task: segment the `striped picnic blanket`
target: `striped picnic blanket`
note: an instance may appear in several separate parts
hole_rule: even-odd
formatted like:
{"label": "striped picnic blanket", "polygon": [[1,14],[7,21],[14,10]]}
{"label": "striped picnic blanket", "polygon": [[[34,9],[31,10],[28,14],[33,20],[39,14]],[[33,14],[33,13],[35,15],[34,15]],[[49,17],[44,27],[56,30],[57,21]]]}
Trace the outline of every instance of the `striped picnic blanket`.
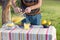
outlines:
{"label": "striped picnic blanket", "polygon": [[6,30],[0,29],[0,40],[56,40],[56,30],[54,26],[50,26],[49,28],[32,28],[28,30],[25,30],[20,28],[16,28],[12,30]]}

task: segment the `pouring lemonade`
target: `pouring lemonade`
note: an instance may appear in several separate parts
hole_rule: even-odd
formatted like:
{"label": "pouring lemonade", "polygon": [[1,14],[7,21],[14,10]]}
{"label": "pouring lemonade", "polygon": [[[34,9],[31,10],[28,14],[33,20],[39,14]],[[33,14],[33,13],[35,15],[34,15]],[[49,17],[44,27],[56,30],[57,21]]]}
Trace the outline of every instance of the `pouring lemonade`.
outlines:
{"label": "pouring lemonade", "polygon": [[14,16],[16,17],[12,17],[12,22],[17,23],[22,21],[25,17]]}
{"label": "pouring lemonade", "polygon": [[17,14],[15,15],[17,16],[12,17],[12,22],[17,23],[21,22],[21,21],[27,17],[24,16],[25,12],[21,12]]}

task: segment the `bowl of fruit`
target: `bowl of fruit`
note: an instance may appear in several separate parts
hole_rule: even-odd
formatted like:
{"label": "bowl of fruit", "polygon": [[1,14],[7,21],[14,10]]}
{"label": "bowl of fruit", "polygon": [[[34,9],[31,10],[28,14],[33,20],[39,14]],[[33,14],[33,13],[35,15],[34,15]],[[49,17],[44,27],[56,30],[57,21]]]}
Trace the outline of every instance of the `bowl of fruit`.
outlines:
{"label": "bowl of fruit", "polygon": [[52,23],[50,22],[52,21],[42,20],[42,26],[45,28],[49,28],[49,25],[50,27]]}
{"label": "bowl of fruit", "polygon": [[4,29],[10,30],[15,28],[15,24],[13,22],[9,22],[2,25],[3,30]]}

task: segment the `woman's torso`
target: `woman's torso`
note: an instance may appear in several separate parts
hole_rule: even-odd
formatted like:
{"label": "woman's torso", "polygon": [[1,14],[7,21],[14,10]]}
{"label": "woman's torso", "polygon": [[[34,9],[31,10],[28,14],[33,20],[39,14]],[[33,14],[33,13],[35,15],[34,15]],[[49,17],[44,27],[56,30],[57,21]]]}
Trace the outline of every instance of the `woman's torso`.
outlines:
{"label": "woman's torso", "polygon": [[[38,2],[38,0],[21,0],[21,7],[24,11],[25,9],[26,8],[30,6],[36,5]],[[32,9],[31,13],[27,14],[29,15],[33,15],[39,12],[40,10],[40,8],[38,8],[33,10]]]}

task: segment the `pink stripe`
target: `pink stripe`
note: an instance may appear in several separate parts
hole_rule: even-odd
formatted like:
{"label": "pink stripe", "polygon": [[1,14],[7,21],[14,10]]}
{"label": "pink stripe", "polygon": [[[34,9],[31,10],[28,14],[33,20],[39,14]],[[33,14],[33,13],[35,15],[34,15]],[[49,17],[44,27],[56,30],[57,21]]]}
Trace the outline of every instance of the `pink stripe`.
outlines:
{"label": "pink stripe", "polygon": [[11,32],[17,28],[15,28],[9,32],[9,40],[11,40]]}
{"label": "pink stripe", "polygon": [[40,30],[40,28],[37,33],[37,40],[38,40],[38,34]]}
{"label": "pink stripe", "polygon": [[46,40],[48,40],[48,29],[50,28],[47,28],[46,35]]}
{"label": "pink stripe", "polygon": [[53,39],[56,40],[56,38]]}
{"label": "pink stripe", "polygon": [[26,36],[27,34],[27,40],[29,40],[29,35],[28,34],[32,29],[32,28],[27,32]]}

